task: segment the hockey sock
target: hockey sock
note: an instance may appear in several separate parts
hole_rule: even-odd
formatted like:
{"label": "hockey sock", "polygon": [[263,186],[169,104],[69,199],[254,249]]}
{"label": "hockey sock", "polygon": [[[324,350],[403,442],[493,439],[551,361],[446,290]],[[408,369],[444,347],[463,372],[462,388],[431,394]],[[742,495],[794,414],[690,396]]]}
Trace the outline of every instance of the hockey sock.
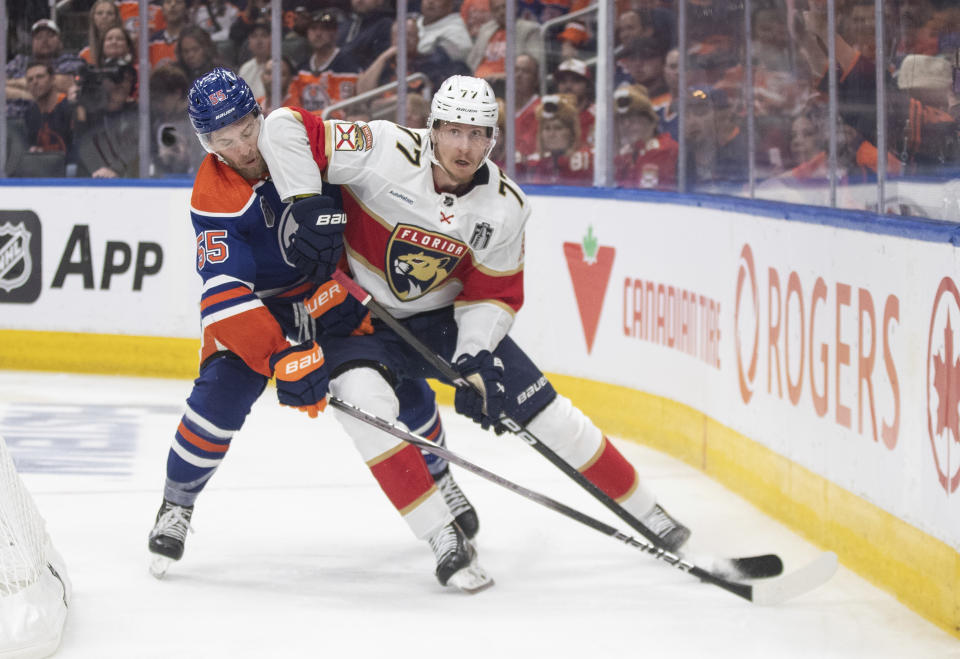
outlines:
{"label": "hockey sock", "polygon": [[180,422],[168,455],[166,484],[164,490],[164,498],[173,503],[183,506],[192,506],[196,499],[227,453],[234,431],[220,428],[188,407]]}
{"label": "hockey sock", "polygon": [[527,424],[532,432],[562,458],[581,472],[589,480],[633,515],[640,518],[651,510],[655,502],[654,495],[644,484],[631,464],[586,416],[565,397],[558,396]]}
{"label": "hockey sock", "polygon": [[[381,431],[375,427],[335,410],[338,420],[349,435],[384,492],[418,538],[425,539],[432,533],[454,519],[435,484],[418,449]],[[384,378],[372,368],[360,367],[345,371],[331,381],[331,392],[336,396],[370,413],[387,420],[397,420],[399,404],[394,391]]]}
{"label": "hockey sock", "polygon": [[[440,446],[445,446],[445,432],[439,414],[434,392],[424,380],[405,380],[396,390],[400,408],[399,421],[414,433],[432,441]],[[425,451],[421,452],[430,472],[435,480],[447,471],[448,464],[446,460]]]}

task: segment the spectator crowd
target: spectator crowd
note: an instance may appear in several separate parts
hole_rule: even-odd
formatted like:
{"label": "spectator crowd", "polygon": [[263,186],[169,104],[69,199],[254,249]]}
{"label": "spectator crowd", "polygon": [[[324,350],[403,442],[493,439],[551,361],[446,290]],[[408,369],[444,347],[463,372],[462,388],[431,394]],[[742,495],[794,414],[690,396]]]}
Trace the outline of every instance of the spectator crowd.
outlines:
{"label": "spectator crowd", "polygon": [[[748,119],[752,115],[754,177],[761,189],[821,183],[829,177],[828,46],[826,3],[821,0],[755,0],[751,5],[749,41],[743,0],[686,0],[686,90],[679,90],[678,0],[615,0],[615,15],[614,174],[616,186],[676,190],[681,161],[690,191],[742,191],[749,178]],[[397,79],[398,28],[393,0],[339,0],[282,2],[282,59],[271,60],[271,0],[154,0],[148,7],[151,176],[192,175],[204,154],[186,119],[186,91],[193,79],[219,65],[231,67],[251,85],[265,112],[270,112],[273,75],[281,76],[281,103],[352,120],[396,117],[396,92],[351,100]],[[424,128],[431,91],[451,74],[485,77],[502,99],[508,66],[516,72],[515,125],[509,128],[501,111],[501,132],[513,130],[516,153],[507,155],[503,136],[491,157],[502,166],[513,157],[520,183],[591,185],[595,174],[596,0],[517,0],[515,61],[506,62],[506,0],[411,0],[405,28],[408,72],[424,74],[407,85],[406,124]],[[134,0],[75,0],[52,21],[46,1],[34,0],[10,7],[10,51],[6,63],[7,176],[135,177],[139,175],[138,50],[139,3]],[[887,0],[883,49],[876,47],[875,0],[837,0],[835,52],[838,92],[837,175],[841,184],[873,181],[882,161],[889,176],[958,176],[960,166],[960,7],[955,0]],[[877,55],[881,52],[886,102],[886,154],[878,152]],[[686,109],[682,153],[679,114],[681,95]]]}

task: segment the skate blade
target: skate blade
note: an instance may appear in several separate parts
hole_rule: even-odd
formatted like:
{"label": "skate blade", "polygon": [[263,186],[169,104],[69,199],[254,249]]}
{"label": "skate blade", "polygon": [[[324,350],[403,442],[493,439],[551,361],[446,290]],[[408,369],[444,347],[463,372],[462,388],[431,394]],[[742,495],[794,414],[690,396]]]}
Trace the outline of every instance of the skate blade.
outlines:
{"label": "skate blade", "polygon": [[455,573],[448,580],[447,585],[451,585],[468,594],[474,594],[493,586],[495,582],[475,561]]}
{"label": "skate blade", "polygon": [[149,567],[150,574],[158,579],[162,579],[165,575],[169,567],[174,561],[166,556],[154,555],[151,560]]}

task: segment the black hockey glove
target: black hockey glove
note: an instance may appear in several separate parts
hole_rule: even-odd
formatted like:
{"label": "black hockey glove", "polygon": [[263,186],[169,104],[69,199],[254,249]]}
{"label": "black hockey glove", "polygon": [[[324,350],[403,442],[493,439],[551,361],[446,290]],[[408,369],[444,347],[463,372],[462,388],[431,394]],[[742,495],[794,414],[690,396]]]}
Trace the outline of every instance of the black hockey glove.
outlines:
{"label": "black hockey glove", "polygon": [[277,393],[280,404],[291,406],[308,413],[312,419],[325,409],[329,382],[329,376],[321,347],[312,340],[274,354],[269,360],[276,379]]}
{"label": "black hockey glove", "polygon": [[506,391],[503,381],[504,369],[502,361],[484,349],[475,355],[461,355],[457,360],[455,367],[460,375],[476,387],[464,386],[457,387],[455,395],[455,408],[457,412],[470,418],[481,425],[483,429],[494,428],[498,435],[507,429],[498,422],[506,399]]}
{"label": "black hockey glove", "polygon": [[342,253],[343,241],[342,235],[346,225],[347,217],[343,210],[336,207],[330,197],[323,195],[314,195],[294,202],[291,206],[291,213],[298,226],[293,238],[288,257],[295,267],[305,276],[316,283],[326,282],[336,267]]}

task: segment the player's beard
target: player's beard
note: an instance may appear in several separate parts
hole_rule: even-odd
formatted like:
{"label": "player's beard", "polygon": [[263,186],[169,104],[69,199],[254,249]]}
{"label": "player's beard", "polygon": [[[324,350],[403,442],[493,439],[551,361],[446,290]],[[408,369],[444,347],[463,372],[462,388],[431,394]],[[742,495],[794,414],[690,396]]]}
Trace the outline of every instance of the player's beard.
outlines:
{"label": "player's beard", "polygon": [[250,180],[259,178],[267,173],[267,165],[262,155],[258,151],[255,161],[251,163],[239,163],[227,160],[227,163],[243,177]]}

